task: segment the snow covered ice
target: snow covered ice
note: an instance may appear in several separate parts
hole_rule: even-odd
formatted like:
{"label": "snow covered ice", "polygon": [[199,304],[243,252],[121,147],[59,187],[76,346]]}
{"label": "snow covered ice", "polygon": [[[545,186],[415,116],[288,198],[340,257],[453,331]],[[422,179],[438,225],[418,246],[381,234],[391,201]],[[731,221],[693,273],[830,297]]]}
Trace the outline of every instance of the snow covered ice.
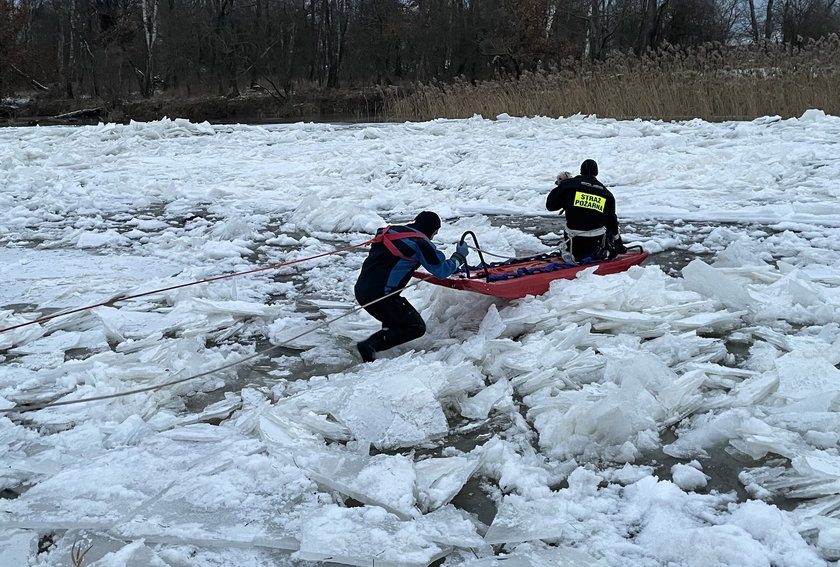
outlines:
{"label": "snow covered ice", "polygon": [[[0,299],[0,346],[0,566],[66,567],[75,551],[89,549],[82,564],[99,567],[347,564],[408,567],[667,566],[807,567],[838,564],[840,552],[840,119],[812,109],[798,118],[716,123],[621,121],[586,116],[450,120],[397,124],[210,125],[182,121],[0,129],[0,259],[4,267]],[[363,365],[353,345],[379,327],[369,315],[354,310],[352,287],[367,248],[324,254],[366,242],[378,226],[409,221],[419,210],[436,210],[445,220],[436,241],[447,253],[466,229],[475,232],[484,249],[506,257],[548,252],[562,233],[562,220],[543,207],[558,170],[575,170],[584,158],[594,158],[616,198],[625,241],[652,252],[645,264],[620,274],[555,281],[545,295],[509,301],[419,283],[404,292],[428,322],[428,334]],[[300,260],[295,265],[189,286],[179,284]],[[89,305],[95,308],[21,327],[30,320]],[[15,406],[67,404],[21,413]]]}

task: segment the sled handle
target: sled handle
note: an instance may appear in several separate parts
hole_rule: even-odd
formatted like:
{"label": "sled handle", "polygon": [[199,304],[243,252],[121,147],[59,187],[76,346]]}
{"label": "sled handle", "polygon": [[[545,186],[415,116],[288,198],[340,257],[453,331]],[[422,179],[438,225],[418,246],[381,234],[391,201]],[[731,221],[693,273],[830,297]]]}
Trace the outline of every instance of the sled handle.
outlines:
{"label": "sled handle", "polygon": [[[460,240],[460,244],[464,244],[465,240],[467,236],[471,236],[475,244],[474,248],[477,252],[482,266],[484,270],[486,281],[489,282],[490,280],[490,275],[488,270],[487,263],[485,262],[482,250],[480,248],[479,244],[475,235],[472,231],[467,231],[462,234],[462,236]],[[464,266],[466,277],[469,278],[469,264],[465,263]]]}

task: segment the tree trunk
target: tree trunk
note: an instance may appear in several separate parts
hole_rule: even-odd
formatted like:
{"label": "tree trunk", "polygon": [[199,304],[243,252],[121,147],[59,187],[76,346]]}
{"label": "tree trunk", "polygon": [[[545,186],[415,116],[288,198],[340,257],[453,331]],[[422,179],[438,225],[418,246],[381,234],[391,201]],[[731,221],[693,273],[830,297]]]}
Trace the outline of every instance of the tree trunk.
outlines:
{"label": "tree trunk", "polygon": [[75,0],[69,0],[66,5],[66,12],[62,27],[63,31],[61,55],[61,68],[63,69],[64,89],[66,98],[70,99],[74,98],[74,89],[75,67],[76,62],[75,57],[75,32],[73,20],[75,15],[76,8],[76,4]]}
{"label": "tree trunk", "polygon": [[154,52],[158,31],[158,10],[159,0],[141,0],[142,16],[142,20],[146,51],[145,56],[144,74],[142,78],[141,87],[141,91],[144,97],[149,97],[153,94],[154,86],[154,78],[155,68]]}
{"label": "tree trunk", "polygon": [[773,16],[774,0],[767,0],[766,16],[764,30],[764,35],[765,39],[770,40],[772,36],[773,30]]}
{"label": "tree trunk", "polygon": [[635,52],[640,55],[644,53],[646,49],[656,47],[658,43],[657,37],[662,16],[669,0],[663,0],[661,6],[657,0],[645,0],[643,16],[639,31]]}
{"label": "tree trunk", "polygon": [[752,35],[754,44],[757,43],[759,39],[759,33],[757,20],[755,8],[755,0],[748,0],[750,18]]}
{"label": "tree trunk", "polygon": [[601,46],[602,42],[601,33],[601,7],[600,0],[591,0],[589,16],[587,28],[587,37],[586,54],[589,59],[599,59],[601,55]]}

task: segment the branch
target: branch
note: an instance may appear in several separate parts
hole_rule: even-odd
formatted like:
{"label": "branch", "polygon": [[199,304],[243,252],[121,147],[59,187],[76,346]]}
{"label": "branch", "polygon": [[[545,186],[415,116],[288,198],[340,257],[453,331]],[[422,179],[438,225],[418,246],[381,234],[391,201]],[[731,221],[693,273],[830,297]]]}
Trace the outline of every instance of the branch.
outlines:
{"label": "branch", "polygon": [[83,117],[98,117],[103,109],[102,107],[96,107],[98,108],[83,109],[57,115],[52,117],[54,119],[67,119]]}
{"label": "branch", "polygon": [[10,67],[16,72],[29,81],[31,85],[32,85],[37,89],[44,91],[49,91],[49,88],[40,83],[36,80],[26,74],[13,64],[10,64]]}

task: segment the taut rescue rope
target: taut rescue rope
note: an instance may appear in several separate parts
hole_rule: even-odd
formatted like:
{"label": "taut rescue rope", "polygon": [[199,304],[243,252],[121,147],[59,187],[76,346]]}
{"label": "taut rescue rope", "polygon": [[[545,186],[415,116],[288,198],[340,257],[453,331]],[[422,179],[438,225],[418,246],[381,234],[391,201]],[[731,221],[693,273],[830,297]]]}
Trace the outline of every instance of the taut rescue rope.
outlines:
{"label": "taut rescue rope", "polygon": [[0,329],[1,333],[35,324],[46,322],[56,318],[93,309],[97,307],[108,306],[121,302],[169,291],[204,283],[271,270],[307,261],[368,245],[375,240],[371,239],[365,242],[309,257],[245,271],[213,277],[197,281],[190,282],[132,295],[118,297],[99,303],[53,314],[15,325]]}
{"label": "taut rescue rope", "polygon": [[[284,345],[278,344],[235,361],[197,374],[163,383],[138,389],[112,394],[80,399],[38,404],[17,406],[10,408],[0,408],[0,415],[7,413],[20,413],[56,407],[92,402],[121,397],[152,391],[179,384],[225,370],[263,356]],[[347,316],[398,293],[415,285],[423,280],[418,280],[364,305],[358,306],[338,316],[324,322],[285,341],[285,345]]]}

